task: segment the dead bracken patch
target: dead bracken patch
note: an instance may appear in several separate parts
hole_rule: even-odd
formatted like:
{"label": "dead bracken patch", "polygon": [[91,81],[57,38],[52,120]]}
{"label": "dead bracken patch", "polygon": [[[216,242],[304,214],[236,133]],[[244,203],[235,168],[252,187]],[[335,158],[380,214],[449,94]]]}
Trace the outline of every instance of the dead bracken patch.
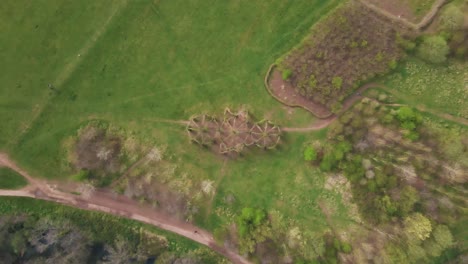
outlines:
{"label": "dead bracken patch", "polygon": [[74,147],[74,153],[72,163],[77,169],[91,171],[97,174],[110,174],[118,172],[121,166],[120,160],[121,142],[117,136],[111,135],[104,129],[93,126],[88,126],[80,131]]}
{"label": "dead bracken patch", "polygon": [[254,145],[260,148],[267,149],[273,149],[280,141],[281,129],[266,119],[258,122],[253,122],[250,117],[247,111],[242,110],[234,113],[227,107],[222,118],[218,118],[207,115],[199,115],[191,118],[187,127],[187,131],[189,136],[192,141],[204,146],[212,147],[215,151],[223,154],[236,153],[240,153],[246,148]]}
{"label": "dead bracken patch", "polygon": [[395,67],[397,62],[403,53],[397,42],[398,36],[397,27],[385,18],[356,2],[350,2],[337,9],[329,16],[314,26],[310,35],[303,43],[281,59],[278,66],[284,80],[294,88],[298,96],[302,96],[335,112],[339,110],[343,99],[347,96],[363,82],[378,74],[382,74]]}

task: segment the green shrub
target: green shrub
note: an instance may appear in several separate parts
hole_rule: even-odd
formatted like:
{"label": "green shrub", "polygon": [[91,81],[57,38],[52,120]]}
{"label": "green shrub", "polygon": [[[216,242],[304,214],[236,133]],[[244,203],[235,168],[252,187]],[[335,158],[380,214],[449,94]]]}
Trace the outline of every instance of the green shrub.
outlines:
{"label": "green shrub", "polygon": [[337,76],[332,79],[332,84],[334,88],[339,89],[341,88],[343,83],[343,79],[341,77]]}
{"label": "green shrub", "polygon": [[315,149],[311,146],[310,145],[306,147],[303,154],[305,162],[306,161],[315,161],[317,158],[317,153]]}
{"label": "green shrub", "polygon": [[422,42],[418,47],[417,53],[420,58],[426,61],[432,63],[436,63],[434,64],[445,62],[449,53],[449,47],[446,40],[440,36],[430,36],[424,38]]}
{"label": "green shrub", "polygon": [[288,69],[284,69],[286,70],[283,70],[282,74],[282,78],[283,80],[287,80],[291,77],[292,73],[292,70]]}
{"label": "green shrub", "polygon": [[343,252],[347,254],[351,253],[352,249],[351,245],[348,243],[344,242],[343,241],[341,246],[342,252]]}
{"label": "green shrub", "polygon": [[82,182],[88,180],[90,178],[91,174],[88,170],[81,170],[71,178],[75,179],[74,180]]}

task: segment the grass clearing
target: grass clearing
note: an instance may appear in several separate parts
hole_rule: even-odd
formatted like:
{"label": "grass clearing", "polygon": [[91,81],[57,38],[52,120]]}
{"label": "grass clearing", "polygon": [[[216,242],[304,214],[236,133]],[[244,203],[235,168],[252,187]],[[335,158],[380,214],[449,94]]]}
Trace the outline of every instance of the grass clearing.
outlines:
{"label": "grass clearing", "polygon": [[[266,115],[280,125],[288,121],[283,119],[285,110],[267,94],[263,86],[263,77],[269,65],[277,57],[292,47],[321,15],[335,6],[340,1],[324,1],[287,3],[279,0],[274,2],[257,0],[244,5],[214,1],[193,2],[181,4],[176,1],[161,1],[157,3],[130,2],[116,14],[105,30],[61,87],[47,97],[47,104],[26,132],[16,137],[6,135],[1,138],[17,138],[17,144],[10,144],[7,148],[15,159],[35,175],[51,177],[66,177],[66,165],[61,152],[63,139],[74,133],[81,124],[91,119],[103,119],[115,125],[134,131],[139,130],[144,137],[158,136],[165,138],[179,128],[174,126],[168,130],[166,125],[152,120],[165,119],[188,119],[193,113],[218,112],[228,106],[234,109],[244,104],[259,119]],[[17,123],[7,123],[8,131],[21,131]],[[14,116],[16,111],[12,108],[5,108],[3,116]],[[26,90],[37,90],[36,85],[22,86]],[[31,83],[35,83],[41,77],[31,77]],[[43,5],[41,9],[49,9],[50,5]],[[100,23],[90,21],[95,26]]]}
{"label": "grass clearing", "polygon": [[[278,211],[307,229],[322,230],[327,228],[326,220],[314,201],[327,200],[336,205],[338,215],[345,218],[346,212],[338,194],[322,190],[325,175],[313,172],[302,159],[303,144],[309,140],[325,136],[324,132],[311,133],[309,137],[297,135],[286,136],[278,149],[270,152],[252,151],[238,159],[225,162],[224,158],[190,142],[183,125],[167,122],[167,120],[188,120],[192,114],[221,112],[226,106],[235,109],[244,107],[258,120],[266,118],[281,126],[307,126],[315,120],[306,110],[284,107],[269,95],[263,86],[264,76],[271,63],[299,42],[319,18],[337,5],[341,1],[297,1],[293,2],[256,0],[241,4],[234,1],[193,1],[181,3],[177,1],[141,2],[130,1],[116,13],[93,44],[57,90],[47,91],[47,80],[42,95],[30,97],[41,111],[33,121],[30,110],[19,122],[6,122],[10,134],[2,135],[2,147],[23,167],[34,175],[51,178],[68,178],[73,172],[66,155],[67,142],[77,131],[91,120],[102,120],[122,129],[128,137],[166,147],[166,160],[178,165],[174,177],[213,181],[217,188],[216,197],[200,206],[201,213],[197,215],[196,223],[212,230],[232,220],[223,216],[213,216],[223,207],[222,202],[226,193],[232,193],[242,206],[262,206],[268,211]],[[105,24],[111,14],[103,12],[101,21],[89,21],[91,28]],[[31,85],[23,86],[24,91],[40,89],[33,85],[42,77],[38,76],[28,77]],[[66,67],[66,62],[57,62],[57,71],[50,74],[52,80],[61,74],[58,69]],[[2,116],[15,116],[15,107],[2,108]],[[84,38],[70,53],[74,56],[87,43]],[[26,63],[15,71],[33,71]],[[21,134],[20,122],[30,129]],[[236,206],[228,208],[233,214],[238,213]],[[1,92],[16,96],[12,89]],[[40,9],[53,8],[45,3]],[[86,2],[71,4],[77,8]],[[3,24],[8,24],[8,15]],[[90,32],[82,35],[94,35]],[[261,191],[255,191],[258,185]]]}
{"label": "grass clearing", "polygon": [[468,90],[466,89],[468,78],[468,63],[450,59],[447,65],[436,65],[428,64],[416,58],[411,57],[401,65],[395,73],[389,75],[382,79],[384,84],[401,94],[402,99],[409,104],[418,105],[423,105],[427,108],[433,109],[443,113],[447,113],[465,118],[468,118]]}
{"label": "grass clearing", "polygon": [[25,178],[14,171],[8,168],[1,168],[0,166],[0,189],[19,189],[26,186],[28,183],[26,179]]}

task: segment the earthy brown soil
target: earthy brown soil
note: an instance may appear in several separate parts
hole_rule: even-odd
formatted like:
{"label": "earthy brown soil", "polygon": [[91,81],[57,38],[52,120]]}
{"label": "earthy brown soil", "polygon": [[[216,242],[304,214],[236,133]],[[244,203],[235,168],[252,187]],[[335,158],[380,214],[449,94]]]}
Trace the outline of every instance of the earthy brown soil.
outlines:
{"label": "earthy brown soil", "polygon": [[96,190],[88,197],[73,194],[59,190],[70,188],[70,185],[51,184],[48,182],[36,179],[32,177],[18,166],[4,153],[0,153],[0,166],[8,167],[22,175],[28,180],[30,185],[20,190],[0,190],[0,196],[6,196],[27,197],[55,202],[82,209],[94,211],[99,211],[131,219],[150,224],[157,227],[180,235],[199,243],[207,246],[227,258],[234,263],[246,264],[250,262],[235,252],[223,246],[217,245],[213,237],[210,233],[191,224],[179,221],[167,215],[144,206],[124,196],[120,195],[104,190]]}
{"label": "earthy brown soil", "polygon": [[364,0],[364,1],[372,4],[386,11],[395,16],[400,18],[405,19],[411,22],[418,22],[418,18],[413,12],[407,1],[403,0]]}
{"label": "earthy brown soil", "polygon": [[289,106],[296,107],[301,107],[307,110],[319,118],[328,118],[334,114],[322,105],[314,102],[310,100],[298,93],[296,91],[292,85],[284,81],[281,74],[277,69],[273,69],[268,81],[267,89],[272,96],[282,103]]}

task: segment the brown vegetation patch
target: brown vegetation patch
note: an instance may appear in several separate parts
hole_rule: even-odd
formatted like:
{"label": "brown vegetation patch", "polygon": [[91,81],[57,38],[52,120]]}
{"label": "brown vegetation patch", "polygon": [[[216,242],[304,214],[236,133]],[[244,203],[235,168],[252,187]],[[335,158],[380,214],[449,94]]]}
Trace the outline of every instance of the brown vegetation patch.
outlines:
{"label": "brown vegetation patch", "polygon": [[254,123],[251,119],[247,111],[240,111],[233,113],[228,107],[225,111],[222,119],[206,115],[195,116],[191,118],[187,127],[188,134],[191,140],[201,145],[211,147],[214,151],[223,154],[241,153],[247,147],[255,145],[260,148],[267,149],[273,149],[280,141],[281,132],[280,128],[269,121],[265,120]]}
{"label": "brown vegetation patch", "polygon": [[282,71],[283,78],[290,84],[284,88],[294,87],[297,93],[310,100],[325,107],[329,110],[336,112],[340,109],[342,100],[361,84],[360,83],[369,79],[376,75],[385,73],[395,66],[403,52],[397,43],[398,28],[385,18],[356,2],[350,2],[337,9],[322,21],[315,25],[310,36],[298,47],[282,58],[278,68]]}
{"label": "brown vegetation patch", "polygon": [[119,138],[113,135],[109,135],[106,130],[92,126],[89,126],[80,131],[76,142],[74,148],[72,162],[77,169],[88,170],[101,174],[115,173],[119,171],[120,167],[120,162],[119,160],[121,148],[121,142]]}
{"label": "brown vegetation patch", "polygon": [[320,118],[326,118],[332,116],[332,112],[322,105],[310,100],[306,97],[297,92],[294,88],[292,84],[284,80],[283,79],[280,71],[273,67],[271,71],[267,77],[267,89],[270,94],[279,101],[284,104],[289,106],[296,107],[301,107],[309,111],[317,117]]}

